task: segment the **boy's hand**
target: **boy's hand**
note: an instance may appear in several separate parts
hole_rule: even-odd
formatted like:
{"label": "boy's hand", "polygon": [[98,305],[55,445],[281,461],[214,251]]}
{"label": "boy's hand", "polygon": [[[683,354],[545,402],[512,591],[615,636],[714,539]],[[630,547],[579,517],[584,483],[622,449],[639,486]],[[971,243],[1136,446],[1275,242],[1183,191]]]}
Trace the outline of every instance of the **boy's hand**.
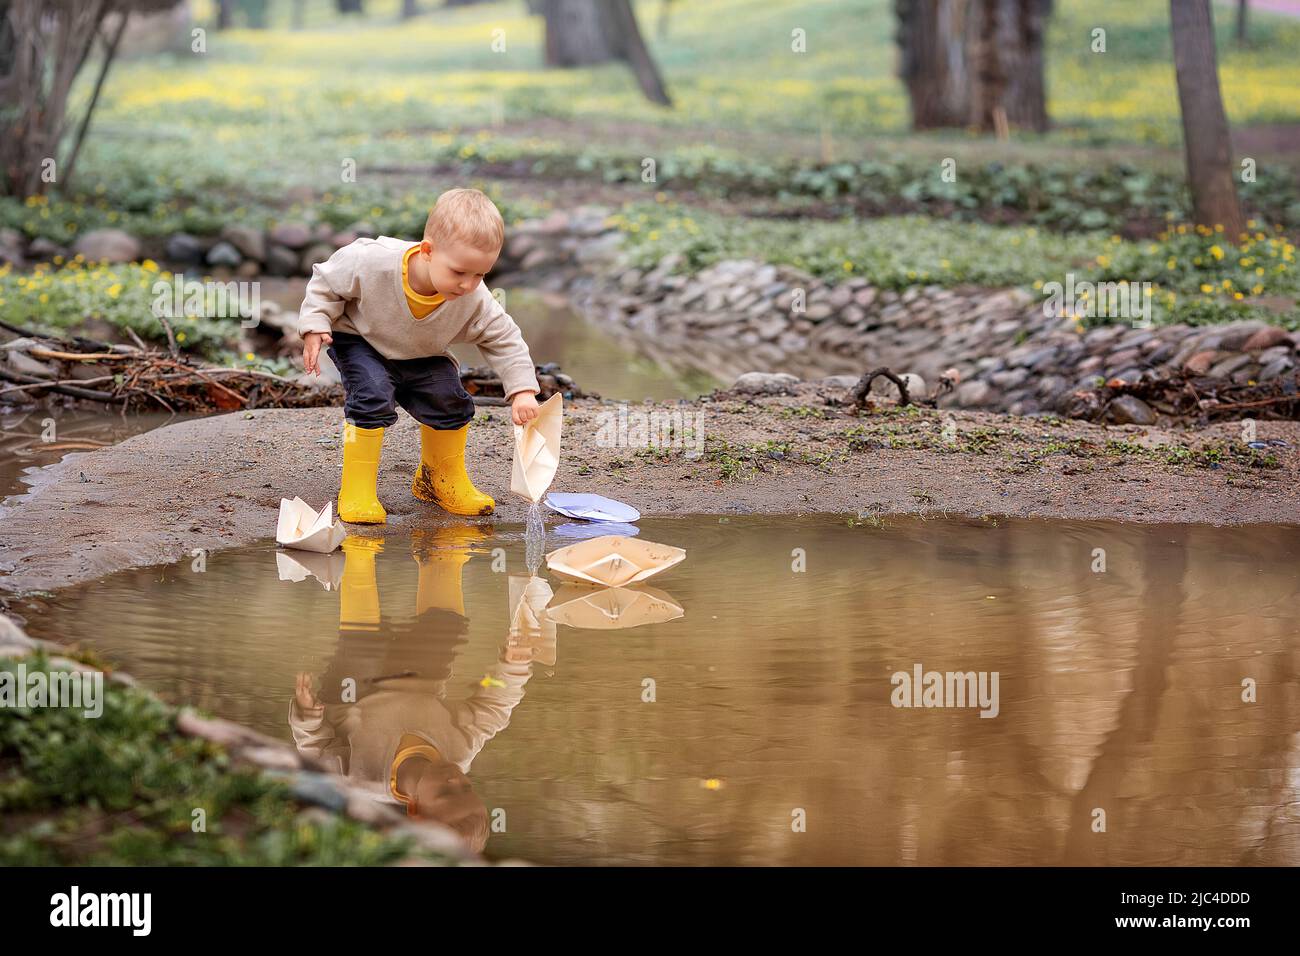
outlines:
{"label": "boy's hand", "polygon": [[538,416],[539,408],[534,394],[527,392],[519,392],[511,399],[512,411],[512,419],[515,425],[522,425]]}
{"label": "boy's hand", "polygon": [[308,332],[304,337],[304,345],[303,358],[305,371],[309,373],[314,372],[318,377],[320,373],[318,358],[321,348],[332,344],[332,337],[329,333],[315,332]]}
{"label": "boy's hand", "polygon": [[323,706],[319,705],[315,697],[312,687],[312,678],[310,674],[299,672],[296,676],[295,689],[295,699],[300,710],[310,716],[316,716],[324,712]]}

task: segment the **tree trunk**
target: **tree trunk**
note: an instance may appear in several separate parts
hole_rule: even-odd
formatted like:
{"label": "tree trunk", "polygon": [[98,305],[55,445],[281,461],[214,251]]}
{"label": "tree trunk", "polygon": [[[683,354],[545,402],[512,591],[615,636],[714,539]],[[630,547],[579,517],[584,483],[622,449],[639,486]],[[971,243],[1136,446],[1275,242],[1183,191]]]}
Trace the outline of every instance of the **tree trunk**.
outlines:
{"label": "tree trunk", "polygon": [[616,29],[622,37],[624,54],[632,69],[645,96],[653,102],[666,106],[672,105],[658,68],[645,44],[629,0],[608,0]]}
{"label": "tree trunk", "polygon": [[894,0],[898,24],[896,39],[900,53],[900,75],[908,90],[914,130],[968,126],[983,130],[1003,130],[1009,125],[1040,131],[1048,129],[1043,58],[1044,23],[1051,11],[1051,0]]}
{"label": "tree trunk", "polygon": [[1196,223],[1211,227],[1220,226],[1233,243],[1246,228],[1236,189],[1229,130],[1220,93],[1212,18],[1208,0],[1170,0],[1174,61],[1182,120],[1188,179],[1193,198],[1193,209]]}
{"label": "tree trunk", "polygon": [[1014,0],[1008,7],[1012,15],[1002,17],[1000,31],[1003,52],[1002,65],[1007,83],[1002,102],[1010,126],[1044,133],[1050,126],[1047,111],[1043,52],[1045,26],[1052,9],[1052,0]]}
{"label": "tree trunk", "polygon": [[243,11],[247,27],[251,29],[266,29],[268,22],[268,6],[269,0],[241,0],[240,5]]}
{"label": "tree trunk", "polygon": [[1246,43],[1248,32],[1248,0],[1238,0],[1236,23],[1236,40],[1238,44],[1243,45]]}
{"label": "tree trunk", "polygon": [[964,0],[895,0],[898,28],[896,39],[900,52],[900,75],[908,89],[914,129],[920,130],[965,125],[970,109],[968,67],[966,54],[967,4]]}
{"label": "tree trunk", "polygon": [[617,36],[610,22],[607,5],[589,0],[543,0],[543,14],[545,21],[545,43],[546,65],[557,67],[568,67],[594,65],[620,58],[622,51],[615,46]]}
{"label": "tree trunk", "polygon": [[44,193],[50,184],[42,177],[48,160],[57,160],[58,149],[67,130],[66,114],[70,89],[86,60],[108,8],[106,1],[52,4],[38,0],[12,0],[7,6],[15,44],[9,71],[0,76],[0,102],[6,106],[4,127],[0,129],[0,177],[7,192],[20,197]]}
{"label": "tree trunk", "polygon": [[976,0],[973,11],[974,21],[970,60],[973,68],[972,75],[969,125],[983,132],[1005,129],[1007,121],[1003,102],[1007,86],[1007,76],[1002,63],[1000,43],[1003,38],[999,25],[1000,0]]}
{"label": "tree trunk", "polygon": [[129,12],[120,15],[116,29],[105,47],[103,57],[90,100],[79,127],[63,171],[64,182],[71,182],[73,177],[78,157],[93,114],[96,108],[106,79],[112,64],[117,55],[121,40],[126,30],[130,16]]}
{"label": "tree trunk", "polygon": [[16,41],[13,27],[9,18],[11,0],[0,0],[0,79],[9,76],[13,71],[16,53]]}
{"label": "tree trunk", "polygon": [[403,0],[400,15],[402,20],[411,19],[419,15],[420,11],[419,9],[418,0]]}
{"label": "tree trunk", "polygon": [[233,17],[235,5],[235,0],[218,0],[217,7],[217,15],[216,30],[222,30],[229,29],[233,23]]}
{"label": "tree trunk", "polygon": [[541,7],[545,22],[545,57],[548,67],[570,67],[594,65],[622,59],[629,63],[644,94],[652,101],[664,105],[671,105],[662,77],[644,42],[629,0],[544,0]]}

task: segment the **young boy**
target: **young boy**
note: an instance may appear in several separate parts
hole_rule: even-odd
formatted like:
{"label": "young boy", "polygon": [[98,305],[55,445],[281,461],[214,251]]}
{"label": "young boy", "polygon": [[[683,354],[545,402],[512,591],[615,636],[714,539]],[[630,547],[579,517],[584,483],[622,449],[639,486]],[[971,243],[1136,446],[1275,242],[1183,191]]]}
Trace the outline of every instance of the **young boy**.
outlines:
{"label": "young boy", "polygon": [[[319,759],[381,803],[405,807],[408,815],[436,819],[457,831],[479,852],[489,836],[489,813],[482,799],[474,793],[468,772],[487,743],[506,730],[537,664],[555,666],[555,629],[512,625],[493,665],[467,696],[447,691],[454,681],[453,665],[467,642],[469,631],[461,573],[487,532],[467,523],[449,527],[412,529],[411,550],[418,567],[413,614],[388,615],[392,605],[381,601],[376,560],[384,551],[383,539],[352,535],[342,543],[345,564],[339,596],[338,644],[331,660],[317,681],[307,672],[298,673],[289,712],[290,729],[299,752]],[[539,602],[543,607],[551,596],[548,587]]]}
{"label": "young boy", "polygon": [[495,501],[474,487],[465,468],[467,428],[474,415],[474,403],[460,382],[458,363],[446,350],[451,343],[473,343],[500,377],[516,425],[537,417],[539,388],[531,355],[517,325],[480,281],[496,262],[504,240],[504,222],[493,202],[477,189],[454,189],[442,194],[428,217],[422,241],[416,244],[389,237],[356,240],[313,268],[297,325],[304,340],[304,368],[319,375],[318,355],[322,344],[339,370],[345,394],[343,469],[337,510],[341,521],[382,525],[387,515],[377,496],[377,475],[384,429],[396,423],[398,404],[421,424],[421,462],[413,479],[412,494],[458,515],[491,514]]}

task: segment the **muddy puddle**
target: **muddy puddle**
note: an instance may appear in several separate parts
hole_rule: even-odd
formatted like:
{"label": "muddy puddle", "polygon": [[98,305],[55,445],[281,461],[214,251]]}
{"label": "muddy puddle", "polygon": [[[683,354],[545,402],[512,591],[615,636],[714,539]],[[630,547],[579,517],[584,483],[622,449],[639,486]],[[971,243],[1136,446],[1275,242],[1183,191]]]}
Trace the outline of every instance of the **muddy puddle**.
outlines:
{"label": "muddy puddle", "polygon": [[24,494],[30,489],[30,474],[71,454],[91,452],[161,426],[201,416],[164,412],[133,412],[123,416],[120,412],[89,408],[50,407],[6,408],[0,407],[0,499],[10,495]]}
{"label": "muddy puddle", "polygon": [[444,527],[378,542],[355,537],[330,558],[278,551],[272,542],[121,573],[25,609],[34,637],[79,637],[165,697],[244,722],[325,758],[359,782],[382,790],[397,753],[432,745],[458,782],[440,809],[487,832],[486,854],[546,863],[987,865],[992,864],[1300,864],[1300,530],[1024,521],[736,517],[642,519],[639,538],[686,548],[686,561],[623,592],[564,585],[543,565],[530,576],[529,557],[577,541],[549,515],[545,542],[530,542],[522,525]]}

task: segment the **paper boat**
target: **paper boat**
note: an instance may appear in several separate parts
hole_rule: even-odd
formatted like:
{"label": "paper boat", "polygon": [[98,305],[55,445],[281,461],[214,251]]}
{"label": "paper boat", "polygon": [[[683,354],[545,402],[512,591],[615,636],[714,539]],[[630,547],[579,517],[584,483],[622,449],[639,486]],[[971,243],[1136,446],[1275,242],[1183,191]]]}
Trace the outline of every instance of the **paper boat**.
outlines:
{"label": "paper boat", "polygon": [[621,629],[670,621],[683,616],[684,610],[669,594],[654,588],[596,588],[573,584],[564,584],[558,591],[546,612],[549,618],[556,623],[582,629]]}
{"label": "paper boat", "polygon": [[326,590],[338,590],[342,580],[345,564],[345,556],[340,552],[325,554],[318,554],[304,551],[293,553],[283,550],[277,550],[275,554],[279,581],[301,582],[309,577],[315,577]]}
{"label": "paper boat", "polygon": [[300,498],[296,497],[291,501],[282,497],[275,540],[282,546],[326,554],[338,548],[347,535],[342,525],[333,521],[331,500],[319,514]]}
{"label": "paper boat", "polygon": [[545,579],[535,576],[509,575],[508,588],[511,612],[510,639],[511,644],[527,646],[532,650],[532,661],[548,666],[554,666],[556,659],[556,625],[549,617],[546,608],[553,595],[552,589]]}
{"label": "paper boat", "polygon": [[533,502],[538,502],[551,484],[559,463],[562,416],[562,394],[557,392],[539,407],[539,416],[522,426],[514,425],[515,445],[511,485],[511,491]]}
{"label": "paper boat", "polygon": [[596,494],[588,493],[551,493],[546,496],[544,503],[551,509],[571,518],[593,521],[620,522],[632,522],[640,519],[640,512],[625,503]]}
{"label": "paper boat", "polygon": [[683,561],[686,553],[683,549],[671,546],[618,535],[604,535],[561,548],[546,555],[548,568],[563,578],[589,583],[617,587],[642,581]]}

